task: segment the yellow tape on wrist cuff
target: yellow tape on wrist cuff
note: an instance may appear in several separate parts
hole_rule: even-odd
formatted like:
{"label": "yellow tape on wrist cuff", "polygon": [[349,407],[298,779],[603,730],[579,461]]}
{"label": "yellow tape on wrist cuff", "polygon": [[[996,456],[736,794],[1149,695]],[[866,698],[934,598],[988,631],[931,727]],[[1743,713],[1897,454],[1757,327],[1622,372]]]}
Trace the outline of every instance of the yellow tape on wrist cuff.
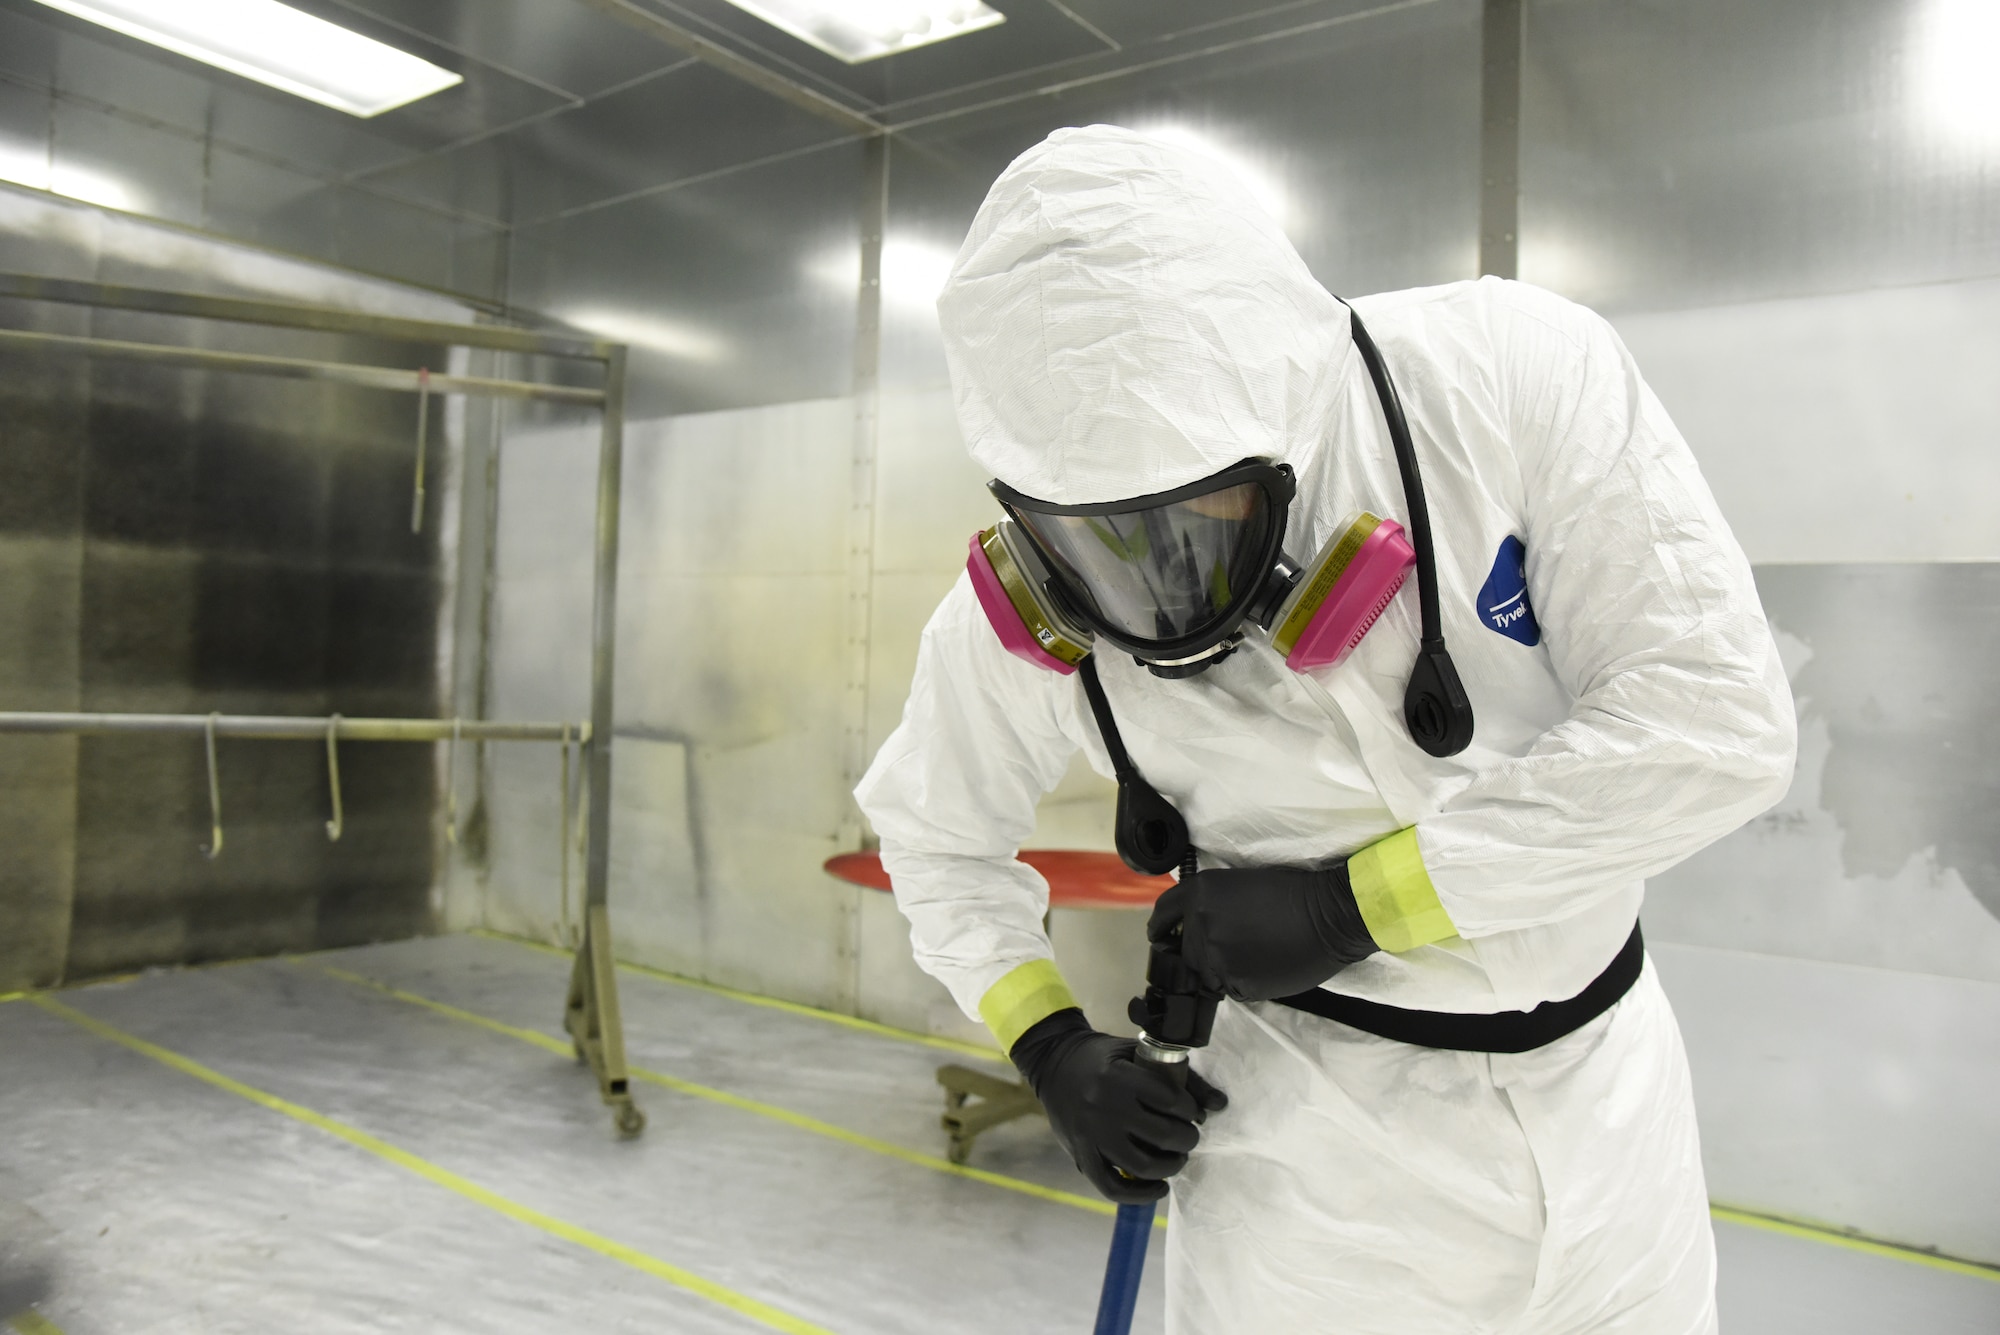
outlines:
{"label": "yellow tape on wrist cuff", "polygon": [[1440,902],[1423,863],[1414,827],[1407,828],[1359,851],[1348,860],[1348,872],[1360,913],[1375,942],[1383,949],[1396,954],[1458,935],[1457,931]]}
{"label": "yellow tape on wrist cuff", "polygon": [[1052,960],[1040,959],[1022,964],[1005,975],[988,990],[979,1003],[981,1017],[993,1033],[1003,1051],[1009,1051],[1025,1031],[1049,1015],[1064,1009],[1079,1007],[1077,1002]]}

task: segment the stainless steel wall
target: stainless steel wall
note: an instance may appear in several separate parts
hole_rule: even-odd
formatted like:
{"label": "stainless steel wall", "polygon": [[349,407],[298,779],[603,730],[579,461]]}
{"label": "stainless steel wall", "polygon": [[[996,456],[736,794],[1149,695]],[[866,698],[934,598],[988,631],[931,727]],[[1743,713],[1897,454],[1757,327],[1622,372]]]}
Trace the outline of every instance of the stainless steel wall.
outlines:
{"label": "stainless steel wall", "polygon": [[[408,531],[416,404],[412,397],[269,379],[10,352],[0,363],[0,638],[6,708],[432,715],[439,711],[451,556],[437,536],[453,499],[454,417],[434,404],[435,466],[426,534]],[[346,833],[336,846],[322,832],[330,801],[323,746],[224,741],[219,745],[226,847],[217,861],[202,857],[208,826],[203,746],[186,738],[0,738],[7,857],[0,865],[0,987],[39,985],[126,969],[408,935],[430,923],[434,798],[431,748],[343,747]],[[0,188],[0,269],[223,293],[307,296],[436,317],[461,306]],[[0,306],[4,326],[408,366],[446,363],[447,351],[6,300]]]}
{"label": "stainless steel wall", "polygon": [[2000,265],[2000,180],[1991,169],[1996,134],[1990,94],[1993,39],[1986,5],[1947,0],[1529,0],[1523,114],[1522,276],[1609,311],[1650,310],[1991,275]]}

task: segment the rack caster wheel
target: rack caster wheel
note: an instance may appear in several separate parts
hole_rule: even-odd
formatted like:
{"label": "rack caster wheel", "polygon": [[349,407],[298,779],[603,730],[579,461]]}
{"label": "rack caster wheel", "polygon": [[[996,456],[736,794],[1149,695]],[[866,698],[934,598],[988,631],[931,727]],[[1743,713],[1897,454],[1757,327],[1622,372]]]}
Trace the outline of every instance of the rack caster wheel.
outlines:
{"label": "rack caster wheel", "polygon": [[634,1103],[626,1102],[619,1105],[614,1115],[614,1122],[619,1132],[626,1137],[635,1137],[642,1132],[646,1124],[646,1118],[642,1110]]}

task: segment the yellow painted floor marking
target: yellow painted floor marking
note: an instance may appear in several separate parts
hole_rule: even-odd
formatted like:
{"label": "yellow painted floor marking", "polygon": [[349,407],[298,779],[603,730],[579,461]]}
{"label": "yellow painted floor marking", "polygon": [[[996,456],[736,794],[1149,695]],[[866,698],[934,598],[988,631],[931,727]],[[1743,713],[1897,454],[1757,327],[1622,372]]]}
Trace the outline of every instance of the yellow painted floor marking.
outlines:
{"label": "yellow painted floor marking", "polygon": [[[11,1318],[8,1324],[20,1335],[63,1335],[62,1331],[50,1320],[38,1313],[31,1310],[17,1314]],[[16,993],[0,999],[10,1000],[25,994]]]}
{"label": "yellow painted floor marking", "polygon": [[0,993],[0,1004],[20,999],[28,995],[26,992],[18,992]]}
{"label": "yellow painted floor marking", "polygon": [[[1115,1215],[1116,1207],[1110,1202],[959,1164],[851,1130],[778,1106],[628,1064],[629,1077],[695,1098],[773,1120],[804,1131],[920,1167],[1108,1216]],[[526,1042],[551,1053],[573,1057],[573,1044],[548,1034],[512,1025],[376,981],[365,976],[331,966],[319,965],[321,971],[342,981],[361,986],[448,1017]],[[1163,1216],[1155,1222],[1165,1228]]]}
{"label": "yellow painted floor marking", "polygon": [[238,1081],[182,1055],[142,1039],[45,996],[31,996],[31,1003],[92,1033],[186,1075],[322,1131],[495,1212],[663,1280],[786,1335],[833,1335],[828,1330],[629,1246],[521,1204],[347,1124]]}
{"label": "yellow painted floor marking", "polygon": [[[907,1030],[856,1017],[697,980],[628,961],[618,961],[619,969],[751,1005],[784,1011],[903,1042],[922,1045],[1003,1065],[1007,1060],[996,1048]],[[536,940],[476,927],[469,934],[481,938],[501,941],[566,958],[574,958],[574,952]]]}
{"label": "yellow painted floor marking", "polygon": [[2000,1282],[2000,1267],[1951,1257],[1910,1247],[1882,1242],[1830,1228],[1713,1204],[1710,1213],[1717,1220],[1832,1245],[1863,1253],[1922,1265],[1951,1273]]}
{"label": "yellow painted floor marking", "polygon": [[[1845,1233],[1838,1230],[1714,1204],[1710,1213],[1717,1219],[1980,1278],[2000,1281],[2000,1267],[1971,1262]],[[995,1061],[1002,1060],[997,1051],[934,1037],[690,979],[641,965],[619,962],[622,969],[743,1002],[785,1010],[902,1040],[961,1052]],[[471,934],[569,958],[573,953],[539,941],[485,929],[473,929]],[[1116,1213],[1111,1204],[1068,1193],[1055,1194],[1074,1197],[1068,1202],[1103,1213]],[[986,1174],[982,1180],[997,1180],[995,1184],[1040,1193],[1048,1191],[1000,1174]],[[967,1175],[979,1172],[938,1160],[945,1168]],[[1163,1215],[1157,1222],[1163,1228],[1166,1222]]]}

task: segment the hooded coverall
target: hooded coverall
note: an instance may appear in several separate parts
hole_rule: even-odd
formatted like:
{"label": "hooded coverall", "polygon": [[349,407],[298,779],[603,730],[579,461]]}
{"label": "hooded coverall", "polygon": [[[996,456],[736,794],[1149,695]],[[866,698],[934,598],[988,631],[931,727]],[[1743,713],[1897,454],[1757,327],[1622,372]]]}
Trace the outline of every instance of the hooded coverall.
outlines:
{"label": "hooded coverall", "polygon": [[[1164,681],[1115,651],[1097,653],[1104,686],[1137,768],[1182,810],[1207,866],[1325,866],[1344,858],[1379,951],[1324,986],[1398,1007],[1463,1012],[1519,1010],[1575,994],[1603,970],[1633,930],[1645,881],[1774,804],[1790,780],[1796,733],[1789,689],[1747,563],[1677,431],[1608,324],[1587,310],[1529,285],[1489,278],[1356,300],[1400,390],[1429,499],[1444,629],[1478,721],[1469,749],[1439,760],[1410,741],[1400,708],[1419,639],[1415,589],[1408,586],[1341,666],[1295,674],[1257,635],[1201,676]],[[1698,1333],[1715,1329],[1714,1256],[1687,1064],[1675,1021],[1650,963],[1625,999],[1577,1032],[1519,1056],[1409,1047],[1273,1003],[1224,1003],[1196,1068],[1231,1096],[1173,1186],[1167,1249],[1168,1330],[1178,1335]],[[1062,130],[1008,167],[980,209],[939,305],[959,420],[973,459],[1018,491],[1060,504],[1114,500],[1180,487],[1251,455],[1290,463],[1299,478],[1285,546],[1305,558],[1359,510],[1406,519],[1392,444],[1342,306],[1313,278],[1276,224],[1207,159],[1120,129]],[[1042,927],[1047,885],[1013,856],[1074,752],[1113,773],[1078,683],[1007,654],[963,577],[928,622],[905,715],[856,792],[877,833],[918,960],[1006,1045],[1069,1000]]]}

